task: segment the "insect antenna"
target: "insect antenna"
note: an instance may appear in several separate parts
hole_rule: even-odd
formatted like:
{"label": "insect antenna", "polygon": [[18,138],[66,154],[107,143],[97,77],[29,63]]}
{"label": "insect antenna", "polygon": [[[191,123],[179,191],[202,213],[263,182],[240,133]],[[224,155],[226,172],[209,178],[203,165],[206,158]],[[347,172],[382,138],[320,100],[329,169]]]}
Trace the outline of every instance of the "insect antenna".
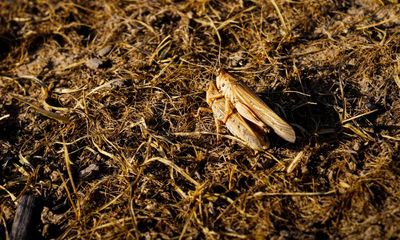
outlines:
{"label": "insect antenna", "polygon": [[221,41],[219,41],[218,57],[217,62],[218,60],[217,65],[216,69],[218,73],[219,72],[221,68],[221,50],[222,46],[221,45]]}

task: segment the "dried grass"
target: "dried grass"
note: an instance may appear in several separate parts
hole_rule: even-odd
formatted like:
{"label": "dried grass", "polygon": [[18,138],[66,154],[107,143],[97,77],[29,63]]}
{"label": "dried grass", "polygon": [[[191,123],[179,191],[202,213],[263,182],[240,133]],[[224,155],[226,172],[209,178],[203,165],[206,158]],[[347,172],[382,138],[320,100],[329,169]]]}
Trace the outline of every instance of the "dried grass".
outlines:
{"label": "dried grass", "polygon": [[[399,163],[400,119],[399,75],[400,9],[398,1],[213,1],[97,1],[69,2],[20,0],[0,2],[0,174],[0,237],[7,239],[16,207],[15,200],[28,192],[40,197],[45,210],[35,228],[45,239],[202,238],[212,239],[229,238],[284,238],[319,239],[334,238],[369,239],[393,239],[400,235],[400,167]],[[209,112],[196,116],[198,107],[207,107],[204,97],[207,83],[215,79],[215,70],[221,64],[254,89],[277,112],[295,127],[298,137],[296,144],[288,144],[271,133],[272,148],[265,152],[256,154],[231,137],[216,139],[214,122]]]}

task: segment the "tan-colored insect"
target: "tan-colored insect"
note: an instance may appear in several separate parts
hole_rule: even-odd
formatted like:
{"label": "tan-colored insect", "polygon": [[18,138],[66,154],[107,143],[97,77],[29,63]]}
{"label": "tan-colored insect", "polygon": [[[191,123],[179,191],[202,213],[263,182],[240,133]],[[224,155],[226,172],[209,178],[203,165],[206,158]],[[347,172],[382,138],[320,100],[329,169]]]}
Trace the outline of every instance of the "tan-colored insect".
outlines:
{"label": "tan-colored insect", "polygon": [[216,85],[220,93],[213,96],[209,96],[210,99],[214,99],[225,98],[225,110],[223,122],[228,120],[234,109],[244,118],[267,131],[269,125],[275,132],[278,135],[287,141],[294,143],[296,138],[293,128],[279,116],[258,97],[255,93],[242,83],[238,81],[225,71],[221,69],[216,79]]}
{"label": "tan-colored insect", "polygon": [[217,128],[217,132],[219,132],[219,126],[221,122],[225,120],[225,124],[227,128],[232,134],[240,139],[253,149],[257,151],[261,151],[269,147],[269,143],[267,139],[264,139],[260,132],[250,126],[242,116],[236,112],[232,112],[226,119],[225,110],[225,100],[223,97],[219,98],[213,98],[217,93],[218,95],[218,90],[214,83],[210,82],[209,88],[208,88],[206,96],[207,102],[212,109]]}

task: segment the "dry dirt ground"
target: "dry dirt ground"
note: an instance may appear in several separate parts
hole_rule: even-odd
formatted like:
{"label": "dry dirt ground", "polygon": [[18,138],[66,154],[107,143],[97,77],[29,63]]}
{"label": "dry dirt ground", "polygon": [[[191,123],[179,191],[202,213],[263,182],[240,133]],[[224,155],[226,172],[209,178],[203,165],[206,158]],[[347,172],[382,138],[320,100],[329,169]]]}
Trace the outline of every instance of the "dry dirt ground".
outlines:
{"label": "dry dirt ground", "polygon": [[[398,239],[400,235],[400,3],[396,0],[294,0],[248,0],[226,1],[209,0],[89,1],[12,1],[2,0],[0,7],[0,239],[10,238],[13,219],[22,196],[35,196],[36,202],[33,211],[31,235],[45,239],[155,239],[226,239],[230,238],[279,239]],[[256,153],[228,137],[229,133],[223,128],[221,141],[217,141],[212,113],[204,112],[196,116],[197,108],[206,107],[205,92],[210,81],[214,81],[217,67],[224,67],[244,82],[294,127],[298,138],[293,145],[270,133],[271,148],[264,152]]]}

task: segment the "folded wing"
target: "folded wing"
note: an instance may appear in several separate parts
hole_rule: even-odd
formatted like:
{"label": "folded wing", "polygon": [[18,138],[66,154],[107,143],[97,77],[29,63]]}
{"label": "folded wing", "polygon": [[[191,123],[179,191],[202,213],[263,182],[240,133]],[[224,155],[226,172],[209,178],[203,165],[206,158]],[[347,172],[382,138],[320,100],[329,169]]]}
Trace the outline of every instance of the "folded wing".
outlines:
{"label": "folded wing", "polygon": [[275,131],[275,133],[287,141],[294,143],[296,138],[293,128],[285,121],[280,117],[268,106],[257,96],[254,92],[244,85],[236,81],[236,87],[232,88],[235,92],[234,96],[236,96],[235,102],[236,100],[250,107],[256,116]]}

